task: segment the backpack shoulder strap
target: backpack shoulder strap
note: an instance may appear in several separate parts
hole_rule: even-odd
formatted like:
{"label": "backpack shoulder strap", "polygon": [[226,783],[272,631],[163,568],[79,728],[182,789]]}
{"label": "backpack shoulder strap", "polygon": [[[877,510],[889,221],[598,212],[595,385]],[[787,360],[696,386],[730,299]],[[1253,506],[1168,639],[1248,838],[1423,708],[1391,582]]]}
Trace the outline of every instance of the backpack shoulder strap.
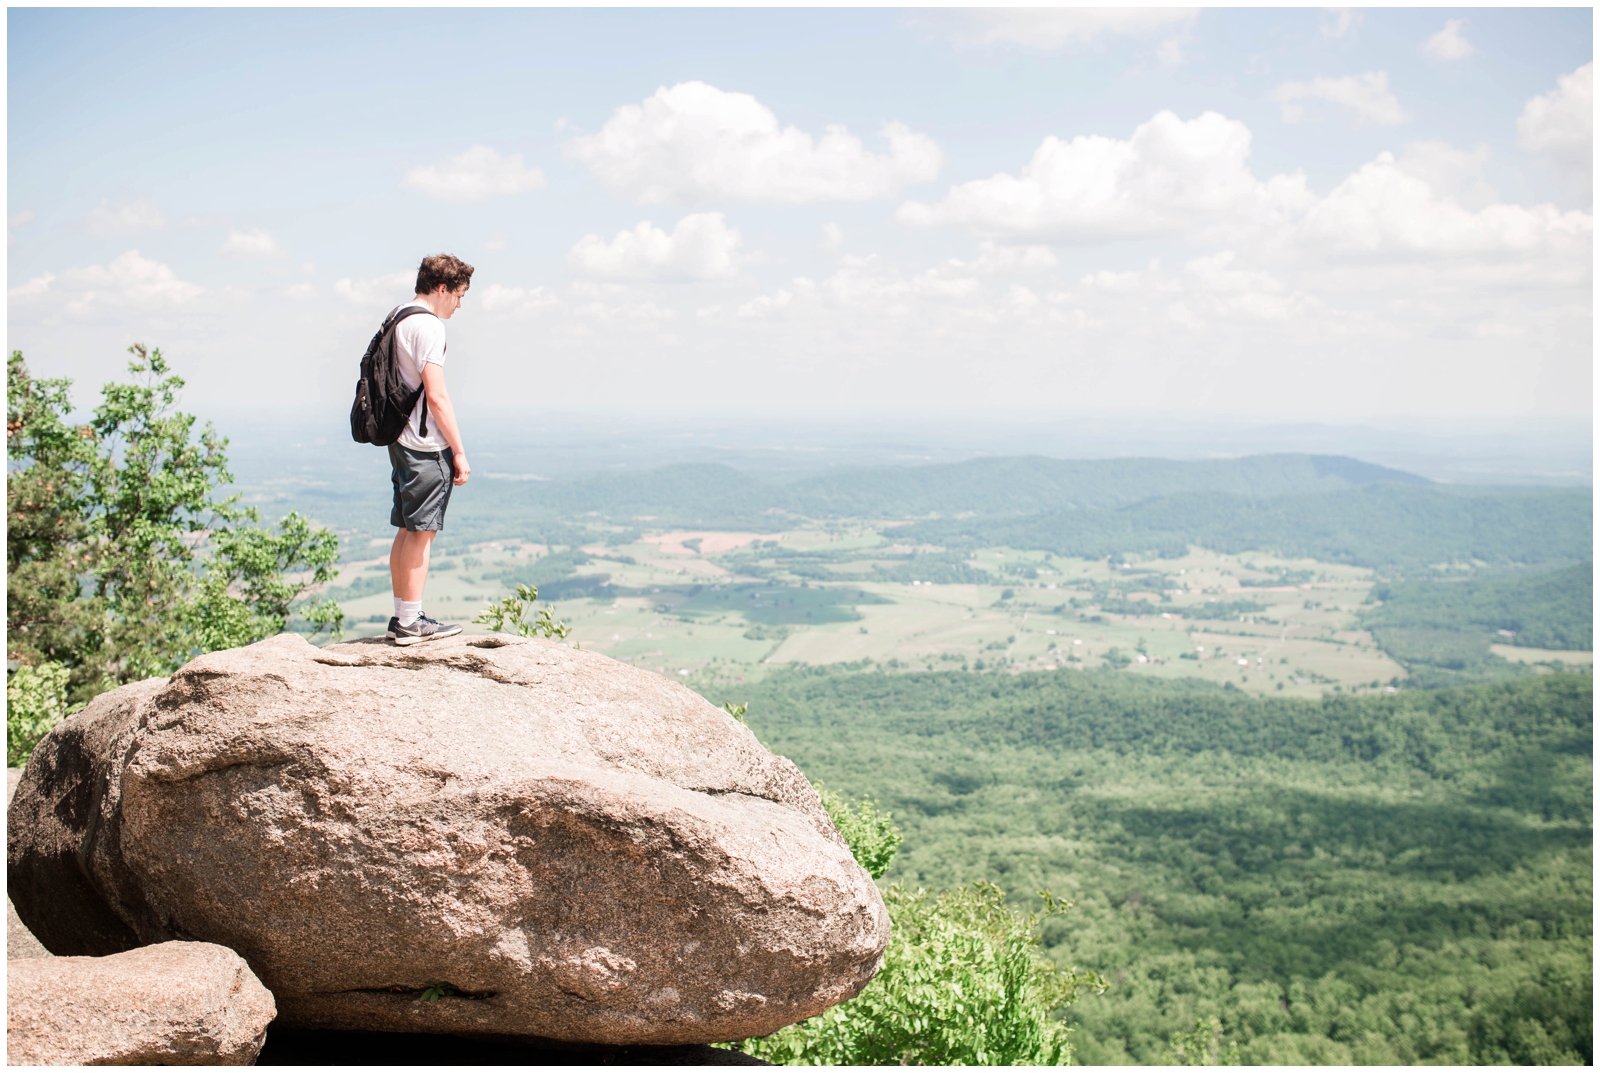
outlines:
{"label": "backpack shoulder strap", "polygon": [[413,315],[425,313],[433,315],[431,310],[415,305],[407,305],[396,311],[384,324],[383,331],[387,331],[398,325],[403,320]]}
{"label": "backpack shoulder strap", "polygon": [[[400,321],[412,315],[424,313],[436,316],[431,310],[421,306],[411,304],[397,310],[393,317],[386,323],[382,331],[387,332],[398,325]],[[428,434],[427,424],[428,410],[426,393],[423,388],[419,387],[421,409],[419,423],[419,434],[425,438]]]}

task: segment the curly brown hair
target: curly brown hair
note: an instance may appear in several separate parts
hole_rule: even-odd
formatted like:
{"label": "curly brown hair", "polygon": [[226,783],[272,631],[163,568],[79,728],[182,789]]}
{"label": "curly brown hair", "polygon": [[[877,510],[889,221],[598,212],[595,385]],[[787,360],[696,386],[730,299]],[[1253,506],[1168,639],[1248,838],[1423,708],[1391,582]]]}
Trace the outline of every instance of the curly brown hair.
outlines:
{"label": "curly brown hair", "polygon": [[465,290],[469,287],[474,268],[460,259],[450,254],[440,254],[425,257],[421,263],[417,276],[415,294],[432,294],[441,284],[452,291]]}

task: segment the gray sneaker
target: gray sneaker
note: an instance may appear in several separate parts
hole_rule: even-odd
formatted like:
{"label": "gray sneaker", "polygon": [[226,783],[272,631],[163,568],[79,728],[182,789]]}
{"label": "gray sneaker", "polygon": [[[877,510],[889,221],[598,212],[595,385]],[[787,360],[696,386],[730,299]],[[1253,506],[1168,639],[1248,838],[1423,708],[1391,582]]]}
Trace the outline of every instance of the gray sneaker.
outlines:
{"label": "gray sneaker", "polygon": [[453,636],[462,632],[463,627],[458,624],[442,624],[423,614],[411,626],[400,626],[396,617],[390,620],[388,636],[393,639],[396,645],[405,646],[427,641]]}

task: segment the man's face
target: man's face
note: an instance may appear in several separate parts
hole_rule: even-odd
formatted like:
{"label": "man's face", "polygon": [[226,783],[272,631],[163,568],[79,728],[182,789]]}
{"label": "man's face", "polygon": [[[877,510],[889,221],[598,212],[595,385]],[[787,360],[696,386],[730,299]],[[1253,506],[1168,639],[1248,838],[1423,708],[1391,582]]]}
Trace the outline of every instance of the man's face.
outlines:
{"label": "man's face", "polygon": [[437,301],[437,315],[444,320],[450,319],[454,312],[460,308],[467,290],[467,285],[452,291],[442,284],[436,293]]}

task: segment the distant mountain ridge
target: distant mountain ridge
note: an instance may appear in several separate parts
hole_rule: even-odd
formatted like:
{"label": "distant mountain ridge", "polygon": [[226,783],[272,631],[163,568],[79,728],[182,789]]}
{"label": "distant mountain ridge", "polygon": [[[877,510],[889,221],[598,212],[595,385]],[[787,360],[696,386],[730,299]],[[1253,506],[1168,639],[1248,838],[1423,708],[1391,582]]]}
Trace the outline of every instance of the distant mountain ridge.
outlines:
{"label": "distant mountain ridge", "polygon": [[1163,495],[1210,491],[1250,498],[1339,490],[1382,482],[1415,485],[1431,484],[1425,477],[1341,456],[1283,454],[1200,461],[1152,459],[1065,460],[1035,456],[983,459],[919,467],[852,469],[781,483],[765,481],[723,465],[684,463],[640,473],[588,475],[574,479],[503,486],[497,498],[507,505],[568,518],[594,513],[619,522],[647,515],[694,525],[739,518],[753,521],[774,511],[807,517],[898,518],[969,515],[1003,517],[1071,509],[1116,507]]}

